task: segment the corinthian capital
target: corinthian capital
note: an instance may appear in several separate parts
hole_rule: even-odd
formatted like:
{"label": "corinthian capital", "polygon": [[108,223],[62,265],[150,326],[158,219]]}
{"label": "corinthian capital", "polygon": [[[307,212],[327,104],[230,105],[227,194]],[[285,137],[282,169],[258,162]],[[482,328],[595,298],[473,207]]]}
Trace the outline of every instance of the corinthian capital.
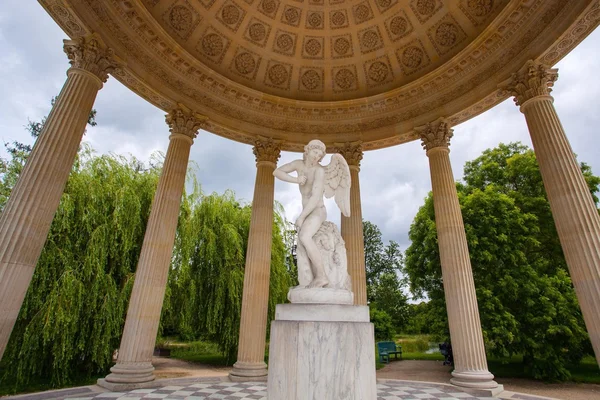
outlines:
{"label": "corinthian capital", "polygon": [[428,152],[435,148],[440,148],[449,149],[450,141],[453,135],[453,131],[450,127],[449,122],[443,118],[436,119],[437,120],[415,128],[415,131],[418,132],[421,139],[423,148]]}
{"label": "corinthian capital", "polygon": [[102,82],[106,82],[108,78],[108,74],[112,72],[121,62],[115,55],[113,49],[107,47],[98,35],[94,34],[84,36],[71,40],[63,40],[64,44],[63,48],[68,57],[72,67],[87,71],[97,76]]}
{"label": "corinthian capital", "polygon": [[538,96],[546,96],[550,94],[553,86],[558,77],[558,69],[551,69],[541,63],[530,60],[517,72],[512,74],[510,78],[499,85],[499,87],[512,95],[517,106],[520,106],[528,100]]}
{"label": "corinthian capital", "polygon": [[178,104],[178,107],[167,114],[165,119],[170,129],[169,129],[172,135],[184,135],[193,140],[196,136],[203,123],[208,119],[207,117],[192,111],[182,104]]}
{"label": "corinthian capital", "polygon": [[360,163],[363,157],[362,142],[348,142],[339,144],[335,143],[335,152],[340,153],[344,158],[350,167],[360,168]]}
{"label": "corinthian capital", "polygon": [[253,152],[256,158],[257,165],[260,162],[267,162],[272,163],[276,165],[278,160],[280,157],[281,147],[281,143],[270,138],[261,138],[256,140],[253,148]]}

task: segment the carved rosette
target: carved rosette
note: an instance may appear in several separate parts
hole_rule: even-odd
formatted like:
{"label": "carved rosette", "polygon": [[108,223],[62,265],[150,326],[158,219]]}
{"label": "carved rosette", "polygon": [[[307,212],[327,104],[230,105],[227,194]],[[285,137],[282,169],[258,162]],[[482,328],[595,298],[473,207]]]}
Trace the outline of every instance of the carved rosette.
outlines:
{"label": "carved rosette", "polygon": [[253,152],[256,158],[257,165],[262,162],[267,162],[273,164],[273,166],[277,166],[277,162],[280,157],[281,149],[281,142],[273,140],[272,138],[262,138],[256,140],[253,148]]}
{"label": "carved rosette", "polygon": [[527,101],[538,96],[547,96],[551,94],[553,84],[558,78],[558,69],[552,69],[538,62],[530,60],[517,72],[512,74],[509,79],[499,85],[499,87],[512,95],[517,106],[521,106]]}
{"label": "carved rosette", "polygon": [[107,82],[109,72],[110,73],[121,64],[120,60],[115,55],[113,49],[107,47],[98,35],[94,34],[79,37],[75,39],[63,41],[64,45],[63,48],[67,56],[72,67],[84,70],[93,74],[99,78],[103,83]]}
{"label": "carved rosette", "polygon": [[184,135],[193,141],[202,125],[208,118],[208,117],[195,113],[186,107],[180,104],[177,108],[168,113],[165,118],[172,136],[177,135]]}
{"label": "carved rosette", "polygon": [[441,118],[437,120],[415,128],[415,130],[419,135],[421,139],[423,148],[425,149],[427,153],[434,148],[442,148],[448,150],[453,133],[453,129],[451,129],[448,120]]}
{"label": "carved rosette", "polygon": [[340,153],[344,158],[348,164],[350,168],[360,169],[360,163],[363,157],[362,142],[354,142],[352,143],[348,142],[341,144],[336,144],[335,152]]}

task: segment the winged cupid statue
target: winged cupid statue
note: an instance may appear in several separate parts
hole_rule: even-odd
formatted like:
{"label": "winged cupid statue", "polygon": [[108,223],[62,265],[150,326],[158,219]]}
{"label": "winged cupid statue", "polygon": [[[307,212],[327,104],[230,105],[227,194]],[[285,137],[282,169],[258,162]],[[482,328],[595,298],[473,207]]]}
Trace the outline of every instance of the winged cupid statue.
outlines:
{"label": "winged cupid statue", "polygon": [[[312,140],[305,146],[302,160],[295,160],[276,169],[273,174],[280,180],[298,184],[302,198],[302,211],[295,223],[298,233],[297,248],[298,286],[292,287],[288,293],[288,300],[293,303],[314,303],[353,304],[350,276],[347,271],[347,258],[345,244],[336,225],[326,219],[326,210],[322,196],[329,198],[333,197],[344,216],[350,217],[350,192],[351,180],[348,164],[341,154],[333,154],[329,165],[323,167],[320,162],[326,154],[326,147],[320,140]],[[295,171],[297,176],[289,175]]]}

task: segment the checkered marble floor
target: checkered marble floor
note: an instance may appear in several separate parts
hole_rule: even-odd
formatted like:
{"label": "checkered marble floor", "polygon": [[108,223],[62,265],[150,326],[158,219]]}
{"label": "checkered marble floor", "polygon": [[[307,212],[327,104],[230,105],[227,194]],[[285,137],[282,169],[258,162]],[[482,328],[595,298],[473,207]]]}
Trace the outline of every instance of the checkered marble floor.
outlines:
{"label": "checkered marble floor", "polygon": [[[267,386],[262,383],[243,383],[222,382],[218,383],[198,383],[185,386],[169,386],[151,389],[140,389],[127,392],[109,392],[97,394],[90,397],[70,397],[69,400],[116,399],[120,400],[155,399],[220,400],[233,400],[248,399],[267,400]],[[377,385],[378,391],[378,400],[461,400],[465,399],[474,400],[493,400],[496,398],[486,397],[480,397],[457,391],[457,389],[449,386],[430,384],[406,382],[385,382]]]}

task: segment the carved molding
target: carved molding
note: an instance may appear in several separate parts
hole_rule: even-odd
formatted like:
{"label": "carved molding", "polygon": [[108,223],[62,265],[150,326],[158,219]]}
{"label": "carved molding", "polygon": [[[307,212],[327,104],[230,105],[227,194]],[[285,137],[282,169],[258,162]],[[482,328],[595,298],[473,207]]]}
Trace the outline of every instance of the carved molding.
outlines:
{"label": "carved molding", "polygon": [[419,133],[421,139],[423,148],[428,152],[435,148],[440,148],[449,149],[450,141],[453,135],[453,129],[451,129],[449,122],[444,118],[440,118],[434,121],[414,129]]}
{"label": "carved molding", "polygon": [[167,114],[165,118],[172,136],[173,135],[181,134],[186,136],[193,140],[196,136],[199,130],[208,117],[202,115],[194,112],[182,104],[178,104],[178,107]]}
{"label": "carved molding", "polygon": [[255,140],[253,150],[254,156],[255,154],[257,164],[261,162],[267,162],[272,163],[276,165],[281,153],[281,142],[273,140],[272,138],[260,138]]}
{"label": "carved molding", "polygon": [[80,19],[74,14],[69,6],[62,0],[41,0],[40,3],[53,18],[60,27],[72,38],[86,35],[91,33]]}
{"label": "carved molding", "polygon": [[363,157],[362,142],[357,142],[338,143],[334,144],[335,148],[334,152],[340,153],[345,159],[349,166],[354,166],[360,168],[360,163]]}
{"label": "carved molding", "polygon": [[132,74],[129,70],[118,67],[110,74],[116,79],[124,85],[128,87],[143,98],[157,107],[163,110],[171,110],[177,107],[177,103],[158,93],[137,77]]}
{"label": "carved molding", "polygon": [[[163,109],[169,110],[175,102],[183,102],[212,118],[204,126],[211,132],[250,144],[261,134],[284,140],[283,149],[297,151],[305,138],[317,135],[329,146],[341,140],[363,140],[363,150],[371,150],[407,142],[419,138],[412,130],[414,125],[435,117],[443,111],[450,113],[451,124],[455,125],[480,113],[500,102],[507,95],[495,88],[499,79],[506,79],[516,60],[524,54],[535,56],[543,54],[543,61],[559,59],[584,38],[599,23],[598,0],[572,4],[564,0],[534,0],[510,2],[486,30],[487,39],[474,42],[442,66],[411,83],[370,98],[339,102],[295,101],[275,96],[266,96],[223,78],[200,63],[189,53],[184,51],[153,24],[144,23],[149,15],[148,9],[140,3],[117,0],[98,2],[91,0],[39,0],[65,31],[60,19],[82,21],[83,29],[101,29],[107,40],[118,52],[125,51],[130,65],[127,69],[141,84],[135,85],[128,79],[127,85]],[[144,87],[152,89],[164,102],[139,90]],[[53,9],[52,4],[65,3],[63,8]],[[238,130],[237,126],[244,126],[244,133]],[[548,49],[550,36],[554,42]],[[73,14],[68,17],[63,10]]]}
{"label": "carved molding", "polygon": [[583,14],[555,44],[546,51],[538,60],[546,65],[553,66],[572,50],[600,24],[600,1],[594,1]]}
{"label": "carved molding", "polygon": [[512,74],[511,78],[499,85],[500,88],[504,90],[509,94],[515,97],[514,100],[517,106],[521,106],[527,101],[538,96],[547,96],[551,94],[553,84],[558,78],[558,69],[552,69],[539,62],[530,60],[517,72]]}
{"label": "carved molding", "polygon": [[109,73],[122,64],[119,58],[115,56],[113,49],[107,47],[102,40],[96,33],[90,35],[82,36],[72,40],[64,40],[64,50],[68,57],[72,68],[78,68],[89,72],[95,75],[103,82],[107,81]]}

